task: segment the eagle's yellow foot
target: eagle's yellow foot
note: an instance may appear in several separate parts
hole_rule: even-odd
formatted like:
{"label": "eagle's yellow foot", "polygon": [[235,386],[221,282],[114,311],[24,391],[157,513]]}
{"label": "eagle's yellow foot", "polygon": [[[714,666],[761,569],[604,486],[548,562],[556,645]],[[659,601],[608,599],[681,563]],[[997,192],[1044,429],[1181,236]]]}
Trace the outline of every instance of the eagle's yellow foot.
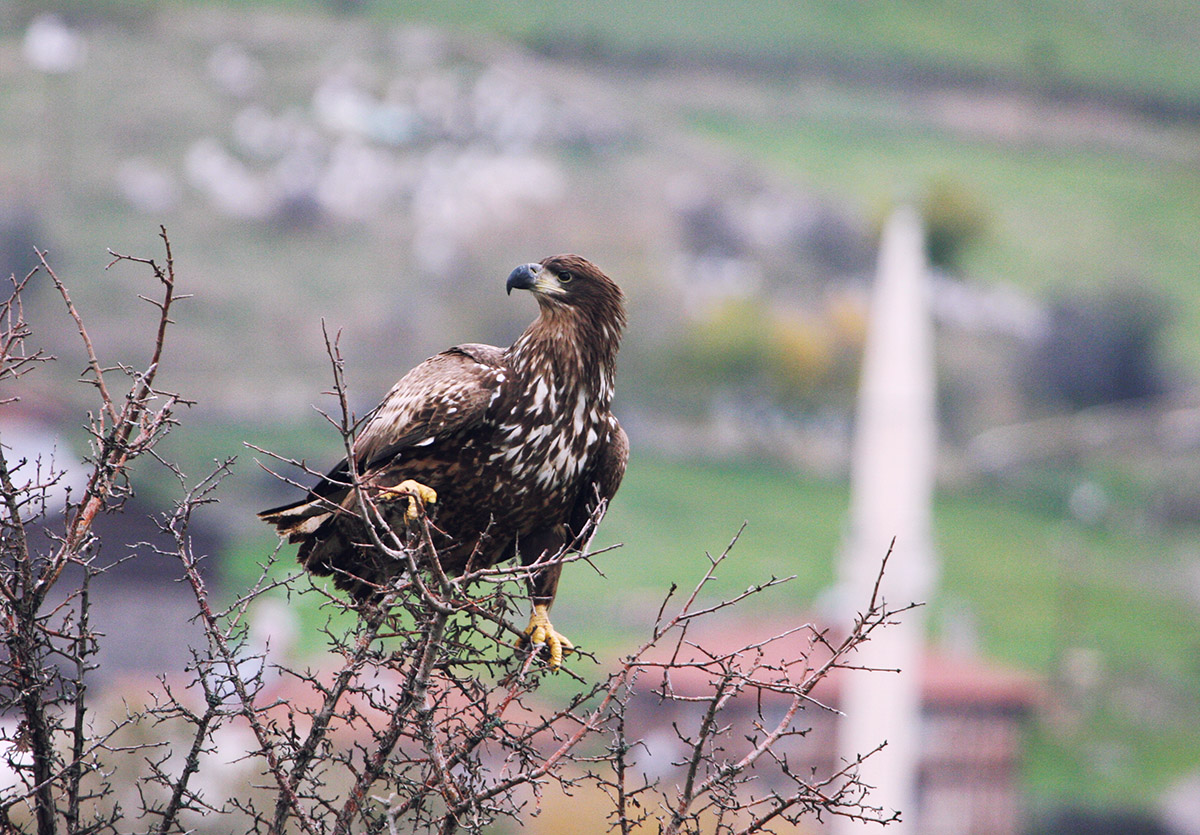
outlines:
{"label": "eagle's yellow foot", "polygon": [[419,516],[418,499],[421,506],[426,506],[435,504],[438,498],[435,490],[421,483],[411,479],[407,479],[392,487],[385,487],[381,489],[381,500],[405,499],[409,501],[405,514],[406,523],[415,523]]}
{"label": "eagle's yellow foot", "polygon": [[531,644],[536,646],[546,644],[550,649],[550,669],[557,669],[561,664],[563,655],[573,649],[573,645],[569,640],[554,629],[548,617],[548,606],[541,604],[536,604],[533,609],[528,627],[525,632]]}

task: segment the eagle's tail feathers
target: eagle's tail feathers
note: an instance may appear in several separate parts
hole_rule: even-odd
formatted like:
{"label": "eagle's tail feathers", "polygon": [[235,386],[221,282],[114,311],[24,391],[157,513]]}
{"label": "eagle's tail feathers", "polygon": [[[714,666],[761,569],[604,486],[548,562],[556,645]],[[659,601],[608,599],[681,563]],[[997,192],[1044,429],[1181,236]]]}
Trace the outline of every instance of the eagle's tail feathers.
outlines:
{"label": "eagle's tail feathers", "polygon": [[299,542],[311,536],[333,515],[329,508],[329,503],[324,500],[305,500],[260,512],[257,516],[275,527],[280,536],[286,536],[290,543]]}

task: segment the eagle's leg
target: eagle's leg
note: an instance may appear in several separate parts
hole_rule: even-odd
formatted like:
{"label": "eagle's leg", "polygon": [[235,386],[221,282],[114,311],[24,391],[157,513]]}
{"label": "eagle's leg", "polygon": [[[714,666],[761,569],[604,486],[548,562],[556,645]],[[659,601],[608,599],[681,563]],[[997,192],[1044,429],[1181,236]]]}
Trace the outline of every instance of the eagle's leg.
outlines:
{"label": "eagle's leg", "polygon": [[419,516],[421,508],[436,503],[438,497],[436,491],[426,485],[411,479],[407,479],[392,487],[381,487],[378,501],[405,500],[409,503],[404,515],[407,523],[411,524],[416,522]]}
{"label": "eagle's leg", "polygon": [[549,647],[551,669],[556,669],[561,666],[563,655],[574,647],[573,643],[560,633],[555,630],[549,619],[548,614],[549,604],[535,603],[528,627],[525,632],[533,646],[545,645]]}
{"label": "eagle's leg", "polygon": [[[549,651],[549,664],[552,670],[561,667],[563,655],[573,649],[573,643],[556,630],[550,622],[548,612],[554,600],[562,567],[562,563],[555,560],[545,567],[534,571],[527,580],[533,607],[529,624],[524,632],[533,646],[546,645]],[[528,565],[536,563],[540,559],[562,553],[564,531],[556,527],[536,532],[528,536],[518,544],[523,562]]]}

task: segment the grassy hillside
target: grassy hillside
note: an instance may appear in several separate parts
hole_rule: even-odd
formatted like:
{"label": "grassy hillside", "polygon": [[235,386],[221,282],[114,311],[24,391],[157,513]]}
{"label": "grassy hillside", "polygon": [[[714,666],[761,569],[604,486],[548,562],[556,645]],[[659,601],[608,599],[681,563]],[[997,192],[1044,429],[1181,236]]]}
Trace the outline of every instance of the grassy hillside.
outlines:
{"label": "grassy hillside", "polygon": [[[620,79],[639,69],[628,90],[636,96],[645,66],[668,75],[676,68],[717,66],[744,85],[740,96],[705,107],[706,80],[689,80],[693,94],[668,92],[650,104],[664,119],[769,163],[829,197],[871,217],[898,198],[918,195],[935,179],[948,180],[978,200],[991,219],[988,235],[969,253],[964,266],[972,278],[1023,285],[1041,295],[1133,285],[1163,295],[1174,312],[1166,348],[1186,369],[1200,368],[1200,287],[1194,279],[1200,244],[1194,232],[1200,199],[1200,138],[1195,127],[1200,101],[1200,5],[1179,0],[1090,4],[1051,0],[1022,4],[928,2],[903,4],[738,2],[556,4],[531,0],[493,4],[380,0],[365,4],[366,14],[381,21],[422,22],[510,36]],[[326,7],[315,0],[277,0],[274,5],[301,11]],[[920,99],[929,90],[955,90],[959,99]]]}
{"label": "grassy hillside", "polygon": [[[940,72],[1038,86],[1075,85],[1155,96],[1177,104],[1194,104],[1200,92],[1200,56],[1193,46],[1200,37],[1200,9],[1185,0],[1117,1],[1100,4],[1050,0],[1021,4],[941,1],[892,4],[822,0],[806,3],[747,0],[729,2],[652,0],[635,4],[614,2],[566,4],[535,0],[483,4],[466,0],[411,1],[377,0],[364,4],[370,14],[383,18],[426,21],[516,36],[549,46],[568,38],[612,54],[684,54],[771,63],[797,61],[803,66],[835,67],[851,73]],[[315,8],[323,5],[310,0],[273,0],[281,7]]]}

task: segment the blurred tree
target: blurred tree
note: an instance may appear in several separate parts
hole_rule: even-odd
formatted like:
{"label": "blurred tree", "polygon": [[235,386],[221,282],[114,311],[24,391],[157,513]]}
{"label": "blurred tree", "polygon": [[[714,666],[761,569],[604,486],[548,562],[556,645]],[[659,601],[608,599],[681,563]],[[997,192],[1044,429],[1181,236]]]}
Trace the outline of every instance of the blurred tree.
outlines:
{"label": "blurred tree", "polygon": [[780,408],[795,412],[846,400],[843,395],[853,391],[863,336],[862,312],[849,298],[832,296],[826,304],[813,310],[773,309],[756,299],[727,300],[693,325],[690,331],[680,340],[672,358],[673,379],[667,381],[676,391],[691,390],[694,397],[711,398],[715,394],[733,395],[749,409]]}
{"label": "blurred tree", "polygon": [[1160,334],[1166,322],[1166,309],[1162,302],[1149,294],[1133,290],[1118,290],[1102,297],[1062,299],[1053,305],[1047,331],[1035,350],[1027,379],[1033,396],[1077,409],[1117,402],[1150,398],[1164,393],[1167,387],[1158,352]]}
{"label": "blurred tree", "polygon": [[808,408],[836,404],[848,409],[855,390],[866,327],[865,312],[859,300],[844,294],[831,296],[823,307],[812,313],[775,313],[771,325],[770,363],[769,368],[773,389],[781,405]]}
{"label": "blurred tree", "polygon": [[21,279],[38,264],[37,247],[45,248],[42,226],[32,205],[26,202],[16,200],[0,202],[0,280],[14,276]]}
{"label": "blurred tree", "polygon": [[683,351],[690,359],[691,371],[712,386],[719,386],[748,394],[761,389],[769,355],[771,331],[769,317],[759,302],[751,299],[730,299],[719,305],[694,325],[682,345]]}
{"label": "blurred tree", "polygon": [[949,176],[942,176],[932,181],[927,188],[920,208],[926,227],[926,254],[932,265],[950,270],[960,269],[962,254],[967,247],[985,233],[990,223],[989,214],[981,198],[962,182]]}
{"label": "blurred tree", "polygon": [[1147,813],[1119,809],[1107,811],[1099,810],[1065,809],[1052,814],[1043,825],[1032,828],[1031,832],[1047,835],[1168,835],[1175,831]]}

